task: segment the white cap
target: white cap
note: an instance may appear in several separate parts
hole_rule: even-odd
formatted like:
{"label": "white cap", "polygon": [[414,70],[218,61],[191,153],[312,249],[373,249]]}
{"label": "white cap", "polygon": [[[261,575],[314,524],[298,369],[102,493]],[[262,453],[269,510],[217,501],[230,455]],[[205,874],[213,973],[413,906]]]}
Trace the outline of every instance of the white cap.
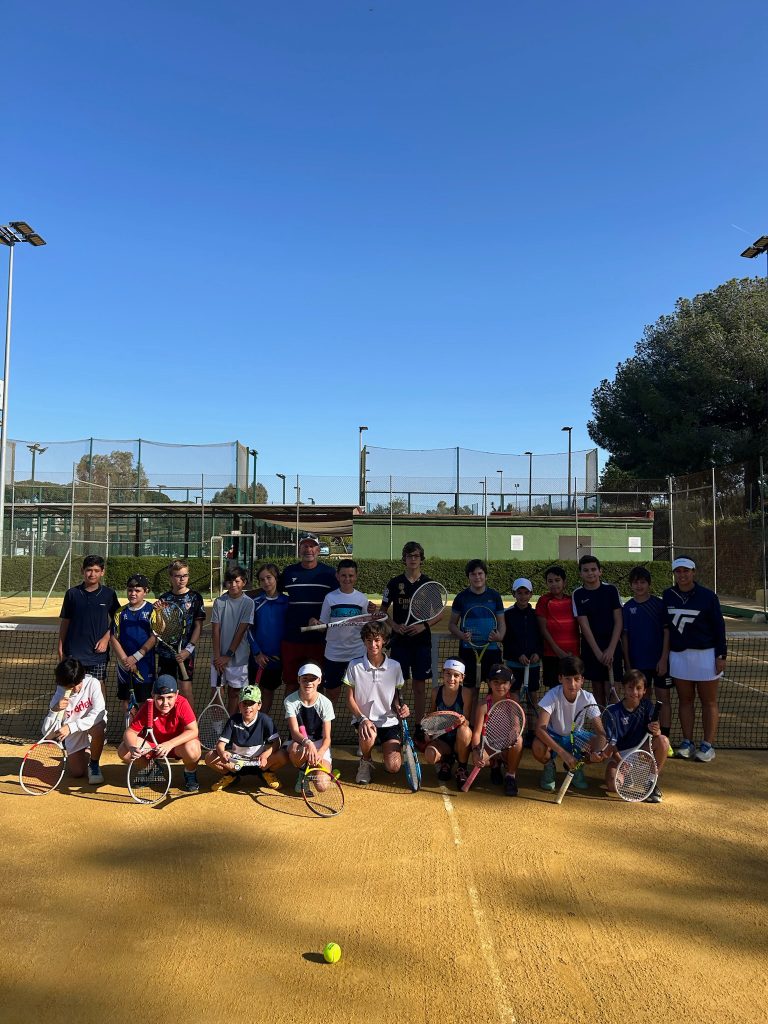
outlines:
{"label": "white cap", "polygon": [[673,571],[679,568],[685,568],[695,570],[696,566],[693,560],[686,557],[679,557],[674,560],[672,564],[672,569]]}
{"label": "white cap", "polygon": [[533,593],[533,588],[532,584],[530,580],[526,578],[519,578],[514,581],[512,588],[513,593],[517,591],[520,587],[524,587]]}
{"label": "white cap", "polygon": [[450,658],[445,660],[443,665],[443,669],[455,671],[460,673],[463,675],[467,671],[464,663],[457,659]]}
{"label": "white cap", "polygon": [[317,537],[312,535],[308,535],[301,538],[299,542],[299,548],[303,544],[308,543],[319,546],[320,543]]}
{"label": "white cap", "polygon": [[299,668],[297,675],[299,677],[306,675],[312,676],[316,678],[322,678],[322,670],[316,663],[306,663]]}

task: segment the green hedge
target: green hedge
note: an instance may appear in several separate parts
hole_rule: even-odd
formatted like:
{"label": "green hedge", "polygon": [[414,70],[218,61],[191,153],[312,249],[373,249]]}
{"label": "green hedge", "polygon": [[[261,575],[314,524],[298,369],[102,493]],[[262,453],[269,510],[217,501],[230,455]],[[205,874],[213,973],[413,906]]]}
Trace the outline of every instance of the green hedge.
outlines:
{"label": "green hedge", "polygon": [[[163,557],[131,557],[119,556],[108,559],[105,582],[123,595],[127,578],[134,573],[142,573],[150,579],[154,596],[168,589],[168,559]],[[543,575],[552,561],[516,560],[493,563],[489,566],[488,585],[504,594],[510,594],[512,581],[520,576],[530,578],[538,595],[546,590]],[[603,565],[603,580],[616,584],[624,597],[630,593],[627,576],[635,564],[645,565],[651,573],[654,591],[659,595],[671,582],[671,566],[669,561],[643,562],[637,563],[604,561]],[[359,588],[369,593],[381,593],[388,580],[403,571],[402,561],[368,560],[360,563]],[[465,560],[447,560],[432,558],[425,563],[425,572],[445,585],[450,593],[456,593],[466,586]],[[4,594],[28,592],[29,584],[29,557],[14,557],[3,561],[2,585]],[[35,557],[35,575],[34,588],[35,592],[47,591],[61,563],[60,559],[47,556]],[[210,583],[210,564],[207,558],[189,559],[191,588],[207,594]],[[561,563],[567,574],[567,585],[570,590],[578,583],[578,569],[575,560]],[[67,569],[60,576],[55,590],[61,594],[67,587]],[[72,584],[80,582],[79,561],[72,571]],[[294,558],[273,560],[281,568],[295,562]]]}

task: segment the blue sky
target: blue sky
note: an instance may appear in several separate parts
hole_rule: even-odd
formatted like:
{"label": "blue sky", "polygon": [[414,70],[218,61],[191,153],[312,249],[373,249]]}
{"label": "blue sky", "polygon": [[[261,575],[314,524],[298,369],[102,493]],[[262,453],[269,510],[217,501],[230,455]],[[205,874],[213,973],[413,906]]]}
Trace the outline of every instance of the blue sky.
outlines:
{"label": "blue sky", "polygon": [[573,425],[573,448],[587,448],[591,390],[633,351],[645,325],[672,309],[676,299],[766,268],[738,257],[743,247],[767,230],[763,60],[768,12],[765,3],[528,4],[409,0],[107,4],[12,3],[4,9],[4,148],[0,223],[25,218],[48,240],[46,249],[17,246],[9,432],[19,438],[136,437],[191,443],[237,439],[259,450],[259,474],[354,475],[360,423],[371,446],[562,452],[561,425]]}

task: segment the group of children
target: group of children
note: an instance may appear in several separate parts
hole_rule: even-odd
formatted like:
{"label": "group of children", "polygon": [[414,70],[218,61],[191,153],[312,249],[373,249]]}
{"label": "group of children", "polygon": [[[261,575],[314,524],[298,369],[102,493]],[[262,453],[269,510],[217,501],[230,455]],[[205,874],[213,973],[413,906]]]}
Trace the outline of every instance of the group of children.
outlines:
{"label": "group of children", "polygon": [[[231,748],[269,772],[287,764],[331,767],[330,731],[343,686],[360,745],[356,782],[366,785],[373,775],[373,746],[380,745],[385,770],[396,773],[401,767],[400,720],[411,713],[400,697],[406,677],[413,683],[417,740],[427,763],[435,765],[440,781],[449,780],[456,762],[456,785],[464,785],[471,763],[487,763],[481,743],[485,718],[495,701],[519,697],[524,678],[530,703],[528,744],[543,766],[542,788],[554,789],[556,757],[572,768],[576,758],[568,741],[572,724],[586,697],[581,685],[587,680],[600,707],[617,698],[612,686],[625,669],[623,703],[634,732],[648,725],[660,764],[669,750],[670,712],[668,669],[670,663],[678,690],[684,735],[679,755],[711,761],[717,720],[715,668],[723,669],[726,637],[716,596],[694,582],[692,561],[678,558],[673,566],[675,585],[660,599],[651,594],[649,571],[638,566],[628,574],[633,596],[623,608],[616,587],[602,582],[600,562],[588,555],[579,560],[581,584],[568,596],[564,569],[554,564],[544,573],[547,590],[532,608],[532,581],[522,577],[513,581],[514,604],[505,610],[500,594],[487,586],[487,566],[477,558],[466,564],[468,585],[452,602],[449,630],[459,641],[458,657],[446,660],[439,685],[432,689],[430,708],[456,711],[465,717],[456,732],[432,741],[417,728],[427,709],[427,684],[432,679],[430,623],[405,626],[412,593],[429,578],[423,573],[424,549],[416,542],[406,543],[402,554],[405,571],[388,582],[380,609],[356,589],[357,565],[349,558],[338,563],[331,591],[327,568],[317,563],[317,539],[305,537],[300,544],[301,562],[282,573],[270,562],[258,569],[259,590],[247,592],[248,574],[239,566],[226,571],[225,592],[213,602],[210,686],[224,686],[231,718],[221,742],[205,761],[225,778],[231,775]],[[188,563],[178,559],[169,566],[171,588],[151,604],[149,580],[136,574],[127,581],[128,603],[121,610],[114,591],[102,584],[104,560],[91,555],[83,562],[83,583],[68,592],[62,605],[58,673],[102,680],[101,707],[90,695],[95,717],[87,763],[73,762],[94,784],[102,781],[99,762],[104,730],[103,683],[109,647],[116,657],[118,694],[125,708],[153,699],[157,736],[185,762],[185,786],[198,789],[195,768],[201,754],[192,705],[194,656],[205,615],[202,596],[189,588]],[[297,626],[357,620],[328,630],[327,644],[318,648],[316,632],[292,640],[298,651],[323,654],[300,665],[294,685],[286,677],[285,638],[289,606]],[[181,652],[158,647],[149,622],[154,608],[180,606],[187,626]],[[510,797],[517,794],[516,771],[523,751],[523,738],[491,763],[491,776]],[[495,621],[480,661],[463,619],[475,605],[490,610]],[[270,715],[274,691],[285,682],[287,739],[281,744]],[[704,704],[704,740],[697,751],[691,737],[694,692]],[[134,756],[142,718],[129,723],[120,750],[124,760]],[[284,592],[298,581],[319,591],[309,600],[294,601]],[[660,723],[650,722],[651,703],[644,688],[661,702]],[[358,616],[387,615],[360,628]],[[477,700],[481,680],[488,683],[488,697]],[[63,701],[58,689],[51,710]],[[580,772],[573,785],[584,785]]]}

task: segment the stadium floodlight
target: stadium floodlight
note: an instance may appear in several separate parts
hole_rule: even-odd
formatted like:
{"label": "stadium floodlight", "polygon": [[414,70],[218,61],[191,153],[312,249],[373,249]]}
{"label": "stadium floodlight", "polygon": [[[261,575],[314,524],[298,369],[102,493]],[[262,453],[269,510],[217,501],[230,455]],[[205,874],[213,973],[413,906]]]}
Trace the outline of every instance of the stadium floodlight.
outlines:
{"label": "stadium floodlight", "polygon": [[761,236],[740,254],[742,257],[751,259],[763,254],[767,255],[767,278],[768,276],[768,235]]}
{"label": "stadium floodlight", "polygon": [[570,514],[571,500],[571,480],[572,458],[572,426],[563,426],[561,430],[568,433],[568,462],[567,499],[567,510]]}
{"label": "stadium floodlight", "polygon": [[286,475],[281,473],[274,474],[282,481],[282,504],[286,504]]}
{"label": "stadium floodlight", "polygon": [[18,221],[0,226],[0,243],[9,247],[9,261],[5,342],[3,372],[2,417],[0,424],[0,596],[2,592],[2,558],[4,546],[5,494],[7,451],[8,403],[11,335],[14,245],[26,242],[36,247],[47,244],[26,222]]}

